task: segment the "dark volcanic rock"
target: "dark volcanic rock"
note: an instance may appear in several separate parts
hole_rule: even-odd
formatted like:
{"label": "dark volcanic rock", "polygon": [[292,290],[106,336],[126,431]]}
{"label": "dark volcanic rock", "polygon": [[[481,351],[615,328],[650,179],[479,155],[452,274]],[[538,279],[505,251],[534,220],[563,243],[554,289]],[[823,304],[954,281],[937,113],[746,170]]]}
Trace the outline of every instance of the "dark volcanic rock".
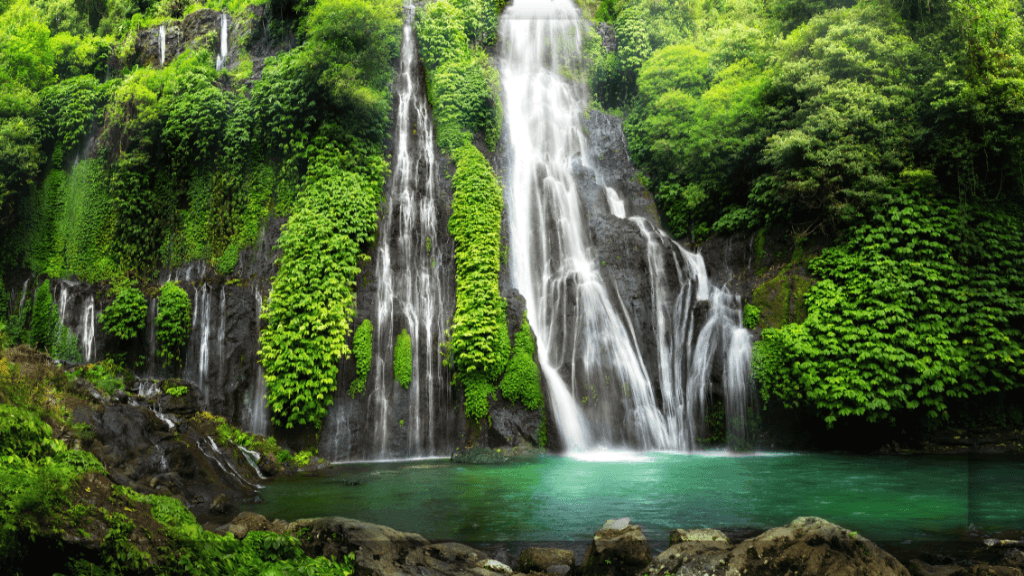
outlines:
{"label": "dark volcanic rock", "polygon": [[432,544],[418,534],[400,532],[387,527],[339,517],[298,520],[288,525],[287,532],[299,538],[306,553],[312,557],[325,556],[341,561],[347,554],[354,553],[356,573],[361,575],[384,576],[415,574],[425,576],[489,576],[512,573],[510,568],[490,559],[485,553],[465,545],[456,543],[442,543]]}

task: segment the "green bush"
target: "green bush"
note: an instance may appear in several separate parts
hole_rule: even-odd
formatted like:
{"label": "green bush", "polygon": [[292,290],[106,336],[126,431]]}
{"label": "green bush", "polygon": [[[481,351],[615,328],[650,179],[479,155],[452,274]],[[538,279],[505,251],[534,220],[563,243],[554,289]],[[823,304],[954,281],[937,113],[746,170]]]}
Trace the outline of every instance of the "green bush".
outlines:
{"label": "green bush", "polygon": [[457,168],[452,181],[453,190],[452,213],[448,226],[455,243],[456,281],[456,310],[450,327],[446,349],[446,364],[454,370],[453,383],[462,383],[466,392],[465,412],[469,418],[479,419],[487,415],[489,409],[487,400],[504,371],[509,358],[510,346],[505,317],[506,304],[500,293],[498,282],[501,246],[500,230],[503,205],[503,192],[487,161],[474,146],[464,146],[453,153]]}
{"label": "green bush", "polygon": [[501,382],[502,396],[511,402],[519,402],[529,410],[543,410],[544,400],[541,388],[540,371],[534,359],[536,351],[536,344],[525,313],[520,330],[516,333],[510,361],[506,372]]}
{"label": "green bush", "polygon": [[372,360],[373,326],[369,319],[365,319],[357,329],[353,338],[353,349],[356,362],[356,377],[349,386],[349,395],[353,398],[364,391]]}
{"label": "green bush", "polygon": [[192,322],[192,307],[187,293],[174,282],[167,282],[161,287],[156,322],[156,335],[159,345],[158,356],[165,366],[179,365],[183,361],[182,352],[190,337]]}
{"label": "green bush", "polygon": [[852,230],[846,243],[827,249],[810,263],[810,272],[823,279],[807,291],[807,321],[766,330],[754,350],[754,374],[765,400],[777,396],[785,406],[810,405],[830,424],[843,417],[864,417],[869,421],[894,420],[898,414],[915,410],[933,419],[945,417],[949,400],[1020,388],[1024,349],[1021,329],[1024,311],[1024,218],[993,210],[963,210],[950,203],[917,195],[916,186],[935,187],[930,173],[920,171],[903,174],[909,190],[869,223]]}
{"label": "green bush", "polygon": [[273,280],[271,293],[262,316],[269,324],[260,337],[260,355],[265,371],[268,405],[275,423],[280,426],[311,425],[320,426],[336,389],[337,362],[351,351],[346,343],[355,306],[355,276],[359,271],[359,263],[369,257],[361,253],[361,246],[368,246],[376,234],[377,219],[376,212],[380,197],[381,182],[368,180],[354,173],[341,172],[335,176],[318,180],[306,190],[301,207],[284,227],[278,245],[282,251],[279,271]]}
{"label": "green bush", "polygon": [[759,307],[751,304],[745,304],[743,310],[743,324],[745,328],[752,330],[756,328],[761,316],[761,311]]}
{"label": "green bush", "polygon": [[114,287],[114,300],[97,318],[107,332],[122,340],[133,340],[145,329],[147,310],[147,302],[145,297],[139,289],[129,286]]}
{"label": "green bush", "polygon": [[397,336],[393,351],[393,365],[394,377],[404,388],[408,389],[411,382],[412,370],[412,357],[411,338],[407,330],[403,329],[402,333]]}

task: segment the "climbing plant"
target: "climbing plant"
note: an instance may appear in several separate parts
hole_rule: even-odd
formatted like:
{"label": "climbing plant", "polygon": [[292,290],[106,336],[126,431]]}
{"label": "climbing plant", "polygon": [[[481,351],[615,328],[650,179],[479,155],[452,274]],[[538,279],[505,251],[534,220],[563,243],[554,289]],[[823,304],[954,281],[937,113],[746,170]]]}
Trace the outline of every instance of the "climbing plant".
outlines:
{"label": "climbing plant", "polygon": [[278,245],[282,254],[263,317],[269,324],[260,337],[260,355],[265,371],[268,402],[275,424],[289,428],[309,425],[320,426],[336,389],[337,362],[351,352],[346,342],[355,307],[355,278],[361,262],[368,258],[360,249],[374,240],[377,224],[376,212],[380,197],[382,180],[370,180],[350,172],[342,172],[316,181],[306,191],[300,208],[284,227]]}
{"label": "climbing plant", "polygon": [[543,409],[544,401],[541,385],[539,368],[534,360],[536,345],[529,323],[524,312],[521,327],[515,335],[514,344],[508,368],[501,382],[501,391],[504,398],[512,402],[519,402],[529,410]]}
{"label": "climbing plant", "polygon": [[147,308],[147,302],[145,296],[136,288],[125,284],[114,289],[115,298],[112,302],[97,318],[107,332],[122,340],[133,340],[145,327]]}
{"label": "climbing plant", "polygon": [[367,379],[371,365],[372,357],[373,329],[373,325],[370,320],[366,319],[358,326],[353,337],[353,348],[356,364],[356,377],[349,386],[349,395],[354,398],[358,394],[364,392]]}
{"label": "climbing plant", "polygon": [[158,356],[166,367],[180,365],[183,360],[182,352],[189,339],[192,323],[192,309],[188,295],[183,289],[173,282],[167,282],[161,287],[158,305],[158,312],[156,320],[156,335],[159,345]]}
{"label": "climbing plant", "polygon": [[453,191],[452,212],[448,227],[455,241],[456,283],[456,310],[450,327],[446,349],[446,364],[456,371],[452,382],[462,384],[466,392],[465,412],[468,417],[478,419],[488,415],[488,398],[505,369],[511,349],[505,319],[506,303],[501,296],[498,284],[501,246],[500,231],[503,206],[503,193],[487,161],[476,147],[466,145],[453,153],[457,168],[452,180]]}
{"label": "climbing plant", "polygon": [[53,329],[55,314],[52,296],[50,292],[50,281],[46,278],[36,290],[33,303],[29,336],[30,338],[28,343],[32,346],[48,349],[53,346]]}
{"label": "climbing plant", "polygon": [[408,389],[411,382],[412,370],[412,359],[411,338],[407,330],[403,329],[401,333],[397,336],[393,351],[394,356],[393,361],[393,369],[395,378],[404,388]]}

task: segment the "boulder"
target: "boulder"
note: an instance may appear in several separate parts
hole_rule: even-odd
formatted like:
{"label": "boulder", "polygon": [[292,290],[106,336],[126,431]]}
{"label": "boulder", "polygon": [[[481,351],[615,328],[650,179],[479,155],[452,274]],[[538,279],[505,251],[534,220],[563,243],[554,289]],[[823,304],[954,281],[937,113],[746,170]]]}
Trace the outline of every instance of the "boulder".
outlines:
{"label": "boulder", "polygon": [[262,515],[247,511],[244,511],[237,515],[231,522],[232,525],[238,525],[245,526],[248,531],[269,531],[271,527],[271,523]]}
{"label": "boulder", "polygon": [[232,523],[227,527],[227,532],[234,536],[236,539],[240,540],[245,538],[249,531],[248,527],[243,524],[238,524]]}
{"label": "boulder", "polygon": [[633,576],[640,574],[652,561],[650,549],[646,539],[639,526],[629,523],[628,517],[615,520],[609,520],[594,536],[585,553],[583,564],[583,572],[588,575]]}
{"label": "boulder", "polygon": [[261,455],[258,465],[260,472],[265,476],[269,478],[280,474],[282,469],[281,465],[275,454],[267,452]]}
{"label": "boulder", "polygon": [[228,512],[231,507],[231,505],[226,494],[222,493],[216,496],[210,506],[209,511],[212,514],[224,514]]}
{"label": "boulder", "polygon": [[518,567],[519,571],[524,573],[533,571],[542,572],[546,572],[549,567],[563,565],[570,568],[576,565],[575,555],[572,551],[554,548],[527,548],[520,553],[518,560]]}
{"label": "boulder", "polygon": [[914,576],[952,576],[953,573],[962,570],[960,566],[950,564],[942,565],[932,565],[920,559],[910,560],[907,566],[909,572]]}
{"label": "boulder", "polygon": [[430,543],[418,534],[404,533],[387,527],[339,517],[298,520],[289,524],[286,532],[299,538],[306,553],[311,557],[325,556],[340,561],[351,552],[355,552],[355,564],[359,567],[358,574],[379,576],[396,574],[398,565],[414,550]]}
{"label": "boulder", "polygon": [[682,529],[674,529],[669,536],[670,544],[677,544],[683,542],[699,542],[704,541],[723,542],[727,544],[731,544],[730,540],[725,534],[718,530],[710,529],[692,529],[688,530]]}
{"label": "boulder", "polygon": [[646,569],[644,573],[653,576],[680,575],[720,575],[724,573],[731,547],[727,540],[702,539],[682,541],[672,545],[658,556]]}

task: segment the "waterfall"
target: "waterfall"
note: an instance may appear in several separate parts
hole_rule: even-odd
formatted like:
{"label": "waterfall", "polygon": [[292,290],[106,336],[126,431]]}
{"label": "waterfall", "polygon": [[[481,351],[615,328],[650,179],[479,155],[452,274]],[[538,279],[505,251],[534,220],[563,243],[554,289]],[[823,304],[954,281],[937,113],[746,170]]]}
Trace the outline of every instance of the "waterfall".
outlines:
{"label": "waterfall", "polygon": [[82,347],[82,359],[84,363],[89,363],[95,360],[96,353],[95,332],[95,301],[93,295],[89,295],[87,302],[83,310],[80,339]]}
{"label": "waterfall", "polygon": [[147,364],[146,375],[151,377],[156,375],[158,362],[157,355],[156,320],[158,312],[158,298],[153,298],[148,300],[146,327],[147,357]]}
{"label": "waterfall", "polygon": [[[729,362],[727,391],[746,390],[749,370],[749,334],[740,326],[739,300],[719,288],[710,289],[702,257],[683,249],[648,219],[636,216],[629,219],[647,242],[647,270],[650,281],[656,365],[645,366],[636,326],[643,325],[630,313],[614,285],[602,275],[571,164],[587,157],[586,137],[580,119],[586,104],[586,90],[566,80],[563,72],[581,63],[582,31],[577,9],[570,0],[519,0],[507,8],[501,22],[503,103],[509,129],[511,177],[506,180],[505,196],[510,228],[510,262],[514,285],[525,296],[530,322],[536,333],[539,359],[546,381],[556,426],[567,450],[582,450],[603,446],[623,446],[642,449],[688,450],[695,448],[712,388],[714,368]],[[608,214],[620,219],[626,217],[625,204],[614,189],[604,186]],[[710,298],[709,320],[701,326],[698,311],[707,307]],[[735,342],[721,344],[727,333]]]}
{"label": "waterfall", "polygon": [[[253,434],[267,436],[269,432],[269,410],[266,405],[266,384],[262,364],[257,356],[255,360],[256,370],[256,379],[247,403],[245,415],[243,419],[247,426],[247,431]],[[262,295],[258,287],[254,290],[257,307],[256,321],[257,323],[256,342],[260,342],[260,320],[263,302]]]}
{"label": "waterfall", "polygon": [[[211,305],[212,298],[210,285],[204,283],[196,291],[193,306],[192,326],[190,340],[185,361],[186,370],[190,372],[188,379],[195,383],[196,387],[201,393],[201,407],[205,408],[209,406],[208,399],[210,394],[208,379],[211,364],[210,353],[212,316]],[[193,352],[193,344],[196,340],[196,353]]]}
{"label": "waterfall", "polygon": [[164,24],[159,25],[159,38],[160,60],[160,65],[163,66],[165,62],[165,58],[166,50],[165,52],[166,42],[166,28]]}
{"label": "waterfall", "polygon": [[227,63],[228,47],[228,24],[227,13],[221,13],[220,42],[220,50],[216,60],[216,70],[220,72]]}
{"label": "waterfall", "polygon": [[[423,88],[412,24],[414,9],[408,6],[404,27],[398,82],[395,148],[391,179],[386,190],[386,207],[379,224],[379,242],[376,256],[377,306],[374,330],[373,357],[368,388],[372,426],[372,456],[379,457],[440,455],[450,453],[453,443],[449,432],[453,427],[450,386],[439,350],[439,342],[451,309],[450,297],[446,297],[444,269],[437,264],[441,256],[441,234],[448,234],[438,223],[438,211],[443,208],[434,151],[433,126]],[[411,382],[406,392],[395,380],[393,364],[395,337],[404,328],[411,337]],[[401,420],[404,439],[393,437]]]}
{"label": "waterfall", "polygon": [[614,188],[606,186],[605,189],[606,197],[609,207],[609,212],[616,217],[622,219],[626,218],[625,204]]}

